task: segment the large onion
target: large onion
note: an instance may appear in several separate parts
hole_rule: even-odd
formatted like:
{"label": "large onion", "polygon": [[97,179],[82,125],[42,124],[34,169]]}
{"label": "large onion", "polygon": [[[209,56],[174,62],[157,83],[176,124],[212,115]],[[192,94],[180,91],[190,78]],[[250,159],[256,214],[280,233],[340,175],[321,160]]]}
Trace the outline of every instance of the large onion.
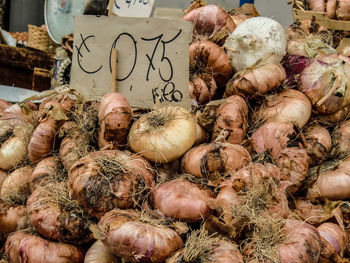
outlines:
{"label": "large onion", "polygon": [[122,262],[120,258],[119,258],[109,251],[102,241],[98,240],[89,248],[84,258],[84,263],[120,263]]}
{"label": "large onion", "polygon": [[197,185],[187,180],[180,178],[160,184],[152,191],[151,202],[154,208],[158,210],[166,216],[182,220],[188,222],[199,222],[206,218],[210,214],[211,210],[208,205],[208,199],[213,197],[213,193],[209,190],[204,189]]}
{"label": "large onion", "polygon": [[90,216],[100,217],[107,212],[117,207],[122,209],[133,208],[141,198],[142,199],[149,189],[154,186],[154,175],[151,166],[147,160],[139,156],[131,156],[118,150],[112,150],[110,151],[98,151],[88,154],[73,165],[69,173],[69,185],[72,195]]}
{"label": "large onion", "polygon": [[152,161],[158,163],[170,162],[178,158],[191,148],[195,141],[196,137],[196,122],[188,111],[182,108],[174,106],[167,106],[155,110],[149,113],[144,115],[132,125],[128,138],[131,149]]}
{"label": "large onion", "polygon": [[237,26],[237,28],[229,36],[226,40],[224,47],[226,48],[231,61],[232,66],[235,71],[241,71],[251,66],[261,59],[263,59],[273,63],[279,63],[282,59],[286,52],[286,36],[283,28],[279,23],[272,19],[264,17],[255,17],[246,20]]}
{"label": "large onion", "polygon": [[140,220],[140,213],[132,210],[112,210],[104,215],[101,219],[98,225],[100,230],[106,238],[102,241],[108,248],[112,252],[116,255],[123,258],[128,261],[135,262],[163,262],[171,254],[182,247],[183,243],[179,235],[173,230],[165,226],[149,224]]}
{"label": "large onion", "polygon": [[8,237],[5,246],[5,252],[7,257],[11,263],[36,263],[40,262],[51,263],[81,263],[83,260],[83,254],[82,250],[72,245],[54,242],[46,240],[38,236],[30,235],[23,232],[17,232]]}

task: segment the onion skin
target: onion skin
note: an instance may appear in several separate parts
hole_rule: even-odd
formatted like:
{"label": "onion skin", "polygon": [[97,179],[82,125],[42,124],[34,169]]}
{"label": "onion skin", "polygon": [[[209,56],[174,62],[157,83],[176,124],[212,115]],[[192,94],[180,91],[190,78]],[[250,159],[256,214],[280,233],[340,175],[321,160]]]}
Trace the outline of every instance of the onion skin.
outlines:
{"label": "onion skin", "polygon": [[12,105],[13,104],[4,100],[0,99],[0,112],[4,111]]}
{"label": "onion skin", "polygon": [[197,8],[187,13],[183,18],[183,20],[192,22],[194,26],[193,33],[193,41],[208,40],[212,40],[220,45],[223,44],[228,34],[233,32],[236,26],[229,14],[223,9],[215,5],[207,5],[202,7]]}
{"label": "onion skin", "polygon": [[245,139],[248,123],[248,108],[247,104],[243,98],[239,96],[234,95],[227,98],[223,104],[221,104],[217,110],[217,115],[213,131],[212,140],[214,140],[220,136],[223,130],[227,132],[227,136],[223,138],[226,141],[233,144],[240,144]]}
{"label": "onion skin", "polygon": [[244,97],[249,100],[253,100],[267,93],[280,86],[286,78],[286,73],[282,65],[278,64],[266,63],[268,64],[262,64],[239,72],[235,74],[231,80],[227,83],[224,98],[232,95],[239,95]]}
{"label": "onion skin", "polygon": [[[109,151],[98,151],[88,154],[73,165],[69,173],[69,187],[73,198],[77,200],[79,205],[83,207],[87,213],[91,216],[99,218],[109,211],[117,207],[124,209],[133,208],[136,204],[134,200],[146,193],[144,190],[154,187],[154,175],[151,169],[151,166],[147,160],[139,156],[129,156],[125,153],[118,150],[111,150]],[[115,168],[118,172],[106,174],[97,161],[102,157],[108,161],[108,165],[112,166],[113,162],[118,164],[123,168],[119,171],[118,165]]]}
{"label": "onion skin", "polygon": [[327,220],[331,217],[333,217],[333,215],[329,216],[327,215],[323,205],[313,204],[310,200],[298,199],[294,201],[296,209],[295,208],[294,212],[297,213],[300,218],[306,222],[313,225],[318,225]]}
{"label": "onion skin", "polygon": [[212,101],[205,105],[204,109],[200,110],[197,111],[196,114],[198,122],[206,131],[211,132],[212,132],[216,120],[217,114],[217,110],[221,104],[222,104],[226,101],[224,100],[214,100],[216,101]]}
{"label": "onion skin", "polygon": [[140,154],[152,162],[161,163],[165,163],[173,161],[180,157],[193,146],[196,138],[197,129],[196,128],[196,122],[189,112],[180,107],[172,106],[168,106],[157,109],[154,111],[144,115],[133,124],[130,130],[128,139],[130,148],[135,152]]}
{"label": "onion skin", "polygon": [[222,177],[220,175],[226,172],[238,170],[244,166],[250,163],[251,159],[250,155],[245,148],[239,145],[227,143],[217,143],[213,142],[215,143],[201,145],[193,148],[185,154],[181,161],[181,165],[183,173],[188,173],[200,178],[201,177],[208,178],[214,181]]}
{"label": "onion skin", "polygon": [[16,231],[17,227],[25,221],[26,217],[26,210],[25,206],[21,205],[13,205],[5,203],[1,201],[0,202],[0,226],[1,224],[0,233],[0,241],[7,238],[5,237],[12,232]]}
{"label": "onion skin", "polygon": [[320,174],[317,180],[313,186],[309,189],[308,193],[307,198],[313,201],[320,198],[326,198],[332,200],[342,200],[350,198],[350,186],[349,188],[350,180],[350,159],[348,158],[339,163],[333,170],[325,172]]}
{"label": "onion skin", "polygon": [[286,122],[290,122],[295,123],[297,127],[302,128],[308,121],[311,115],[312,106],[309,100],[305,95],[300,92],[296,90],[291,89],[287,89],[280,92],[275,95],[266,96],[266,100],[264,104],[259,111],[256,112],[253,117],[254,121],[267,121]]}
{"label": "onion skin", "polygon": [[340,124],[340,126],[336,127],[332,134],[332,140],[333,146],[331,155],[335,158],[346,158],[350,153],[350,121],[348,120]]}
{"label": "onion skin", "polygon": [[336,113],[327,115],[323,114],[318,114],[317,117],[318,120],[325,123],[333,126],[349,118],[350,116],[350,105],[343,108],[337,112]]}
{"label": "onion skin", "polygon": [[[319,233],[322,238],[323,244],[325,240],[326,242],[324,243],[329,243],[333,251],[329,251],[329,249],[326,250],[326,253],[322,253],[323,251],[321,252],[323,257],[327,258],[331,258],[333,255],[331,254],[337,254],[343,256],[343,253],[346,248],[348,240],[347,233],[338,226],[337,224],[326,222],[319,226],[317,229]],[[321,262],[334,262],[332,261],[325,261],[325,260]]]}
{"label": "onion skin", "polygon": [[0,190],[3,183],[8,175],[7,172],[4,171],[0,169]]}
{"label": "onion skin", "polygon": [[203,72],[211,72],[216,82],[218,88],[222,88],[227,82],[233,74],[233,70],[228,57],[223,49],[219,46],[209,41],[195,41],[190,46],[190,63],[191,67],[195,66],[199,68]]}
{"label": "onion skin", "polygon": [[40,104],[39,109],[39,110],[48,109],[52,107],[52,106],[57,107],[57,106],[66,113],[73,110],[75,105],[75,100],[71,99],[68,93],[67,92],[65,93],[57,94],[57,95],[47,98]]}
{"label": "onion skin", "polygon": [[209,102],[215,95],[217,88],[217,86],[213,76],[212,75],[203,73],[204,74],[200,74],[197,76],[192,78],[189,85],[190,98],[195,100],[198,104],[205,104]]}
{"label": "onion skin", "polygon": [[326,9],[327,17],[331,19],[335,19],[336,17],[337,0],[328,0],[326,4]]}
{"label": "onion skin", "polygon": [[100,127],[98,131],[98,142],[100,149],[101,149],[109,145],[111,149],[118,149],[125,146],[127,142],[127,138],[128,134],[131,124],[133,114],[130,105],[125,96],[119,93],[107,93],[102,97],[100,105],[98,114],[99,124]]}
{"label": "onion skin", "polygon": [[101,240],[97,240],[88,250],[84,258],[84,263],[121,263],[121,259],[120,259],[108,250]]}
{"label": "onion skin", "polygon": [[336,16],[339,20],[343,20],[348,21],[350,20],[350,1],[348,0],[337,0],[337,3]]}
{"label": "onion skin", "polygon": [[196,131],[197,129],[196,135],[196,139],[194,143],[194,146],[199,145],[205,143],[207,143],[209,139],[209,136],[207,132],[202,128],[198,122],[196,124]]}
{"label": "onion skin", "polygon": [[7,257],[11,263],[36,263],[40,262],[51,263],[79,263],[83,262],[84,255],[82,251],[78,248],[72,245],[54,242],[46,240],[38,236],[29,235],[22,232],[17,232],[8,237],[5,246],[5,252]]}
{"label": "onion skin", "polygon": [[[187,222],[199,222],[208,217],[212,211],[207,204],[207,200],[213,197],[215,195],[209,190],[204,189],[188,180],[179,178],[174,180],[163,183],[159,185],[152,191],[151,202],[153,208],[158,210],[167,217],[175,218]],[[173,204],[170,207],[169,204]]]}
{"label": "onion skin", "polygon": [[323,0],[309,0],[305,1],[307,2],[310,8],[310,10],[317,12],[325,12],[325,1]]}
{"label": "onion skin", "polygon": [[33,169],[28,166],[21,168],[17,169],[8,175],[1,187],[1,192],[0,196],[3,201],[24,204],[27,198],[30,194],[30,177],[32,173]]}
{"label": "onion skin", "polygon": [[59,178],[60,174],[60,172],[63,168],[59,158],[54,156],[53,157],[49,157],[42,160],[37,164],[32,173],[30,177],[30,187],[32,192],[34,191],[36,187],[41,186],[43,186],[50,182],[58,180],[63,178]]}
{"label": "onion skin", "polygon": [[286,85],[291,88],[294,88],[298,86],[299,79],[300,75],[310,62],[310,59],[306,57],[297,55],[288,55],[282,60],[282,64],[285,69],[287,74],[287,78]]}
{"label": "onion skin", "polygon": [[[47,201],[47,195],[44,188],[37,188],[30,196],[27,201],[26,210],[31,223],[40,234],[45,237],[52,240],[71,243],[79,245],[90,241],[89,222],[76,212],[68,210],[65,208],[59,205],[53,200]],[[57,185],[57,187],[67,187],[65,186]],[[69,199],[69,195],[65,198]]]}
{"label": "onion skin", "polygon": [[163,262],[171,254],[182,247],[183,243],[179,235],[173,230],[165,226],[157,226],[139,221],[140,214],[138,212],[131,210],[112,210],[104,215],[99,222],[98,226],[107,239],[101,240],[111,252],[118,256],[123,258],[128,261],[135,262]]}
{"label": "onion skin", "polygon": [[304,131],[304,145],[307,150],[307,153],[309,157],[309,165],[315,165],[321,162],[326,159],[332,148],[332,139],[328,130],[320,125],[316,124],[317,125],[312,125],[307,127]]}

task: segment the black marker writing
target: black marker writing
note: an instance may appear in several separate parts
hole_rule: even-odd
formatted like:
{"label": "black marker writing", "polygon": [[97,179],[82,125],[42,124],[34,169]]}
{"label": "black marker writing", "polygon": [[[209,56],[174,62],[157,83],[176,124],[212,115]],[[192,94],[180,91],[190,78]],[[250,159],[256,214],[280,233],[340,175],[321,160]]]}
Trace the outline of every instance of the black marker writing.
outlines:
{"label": "black marker writing", "polygon": [[82,47],[84,46],[86,50],[89,54],[91,53],[89,47],[88,49],[87,43],[86,43],[88,39],[95,38],[95,36],[94,35],[90,35],[84,38],[82,34],[80,34],[82,41],[82,42],[79,47],[76,44],[75,47],[77,50],[77,60],[78,64],[82,71],[88,74],[94,74],[101,70],[102,69],[102,65],[95,70],[89,71],[84,68],[81,64],[80,58],[84,58],[84,57],[82,53]]}

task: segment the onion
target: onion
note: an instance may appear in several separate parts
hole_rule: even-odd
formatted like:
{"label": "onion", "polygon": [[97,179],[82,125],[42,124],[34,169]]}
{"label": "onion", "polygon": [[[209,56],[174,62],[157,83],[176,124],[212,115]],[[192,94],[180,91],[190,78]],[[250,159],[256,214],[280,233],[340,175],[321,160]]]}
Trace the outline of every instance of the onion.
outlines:
{"label": "onion", "polygon": [[131,125],[132,115],[132,111],[129,103],[126,98],[122,94],[118,93],[107,93],[102,97],[98,115],[99,120],[98,141],[100,149],[106,147],[107,145],[111,145],[111,149],[115,149],[120,148],[126,145],[127,140],[127,136]]}
{"label": "onion", "polygon": [[[226,141],[233,144],[240,144],[245,139],[248,123],[248,108],[247,104],[243,98],[239,96],[234,95],[227,98],[225,102],[220,105],[216,113],[217,115],[213,130],[212,141],[220,137]],[[223,131],[227,133],[227,136],[222,136]]]}
{"label": "onion", "polygon": [[109,251],[103,243],[99,240],[97,240],[88,250],[86,254],[84,259],[84,263],[119,263],[123,262],[119,258]]}
{"label": "onion", "polygon": [[[307,127],[304,131],[304,140],[303,144],[307,150],[307,153],[309,157],[309,161],[311,165],[315,165],[322,161],[326,159],[332,148],[332,139],[328,130],[320,125],[314,124],[316,125],[311,125]],[[334,139],[334,134],[333,137]]]}
{"label": "onion", "polygon": [[161,163],[170,162],[177,159],[190,149],[194,143],[196,138],[196,123],[191,114],[182,108],[174,106],[167,106],[155,110],[149,113],[144,115],[133,124],[130,130],[128,139],[130,148],[137,153],[139,153],[147,159],[157,163]]}
{"label": "onion", "polygon": [[235,71],[241,71],[251,66],[261,59],[265,60],[272,63],[279,63],[282,59],[286,52],[286,36],[283,28],[279,23],[272,19],[264,17],[255,17],[246,20],[237,26],[237,28],[229,36],[226,40],[224,47],[226,48],[231,61],[231,65]]}
{"label": "onion", "polygon": [[0,99],[0,112],[4,111],[12,105],[11,103],[4,100]]}
{"label": "onion", "polygon": [[340,124],[340,126],[336,127],[332,133],[332,142],[333,144],[332,153],[331,153],[334,158],[339,158],[339,159],[347,157],[350,153],[350,121],[348,120]]}
{"label": "onion", "polygon": [[[151,200],[152,206],[163,214],[168,217],[175,218],[187,222],[199,222],[208,217],[211,211],[206,201],[214,195],[211,191],[201,187],[187,180],[179,178],[174,180],[163,183],[159,185],[152,191]],[[169,204],[173,204],[170,207]]]}
{"label": "onion", "polygon": [[306,0],[306,1],[309,6],[310,10],[317,12],[324,12],[325,10],[325,1],[323,0]]}
{"label": "onion", "polygon": [[32,263],[36,262],[37,263],[43,262],[48,263],[79,263],[83,262],[83,252],[78,248],[72,245],[54,242],[46,240],[40,237],[27,234],[23,232],[17,232],[8,237],[5,246],[5,252],[7,257],[11,263],[24,263],[22,262]]}
{"label": "onion", "polygon": [[239,95],[247,98],[251,100],[263,95],[276,88],[280,86],[286,78],[286,73],[283,67],[279,64],[274,64],[269,63],[265,64],[259,64],[246,69],[235,74],[234,76],[227,84],[224,96]]}
{"label": "onion", "polygon": [[244,14],[239,14],[237,15],[231,15],[230,14],[231,18],[235,24],[237,26],[246,20],[252,17],[249,16]]}
{"label": "onion", "polygon": [[224,50],[219,46],[209,41],[195,41],[190,46],[190,72],[195,72],[196,74],[205,73],[210,73],[214,78],[216,82],[218,88],[222,88],[230,78],[233,72],[231,64],[229,59]]}
{"label": "onion", "polygon": [[25,219],[26,219],[25,206],[21,205],[15,205],[4,203],[0,200],[0,226],[1,224],[0,233],[0,243],[9,234],[15,231],[16,231],[17,227],[23,223],[24,223]]}
{"label": "onion", "polygon": [[68,90],[61,93],[56,94],[47,98],[41,103],[39,108],[40,110],[47,109],[51,108],[52,106],[57,107],[59,104],[59,108],[65,113],[68,113],[74,109],[76,102],[73,98],[77,94],[72,94],[72,90]]}
{"label": "onion", "polygon": [[0,169],[8,170],[13,168],[19,164],[24,161],[27,155],[27,149],[32,130],[32,126],[25,122],[18,119],[9,119],[7,120],[0,120]]}
{"label": "onion", "polygon": [[350,19],[350,1],[348,0],[337,0],[337,2],[336,17],[340,20],[344,20],[349,21]]}
{"label": "onion", "polygon": [[173,230],[165,226],[151,224],[140,221],[140,215],[138,212],[131,210],[121,211],[123,210],[112,210],[104,215],[99,222],[98,227],[105,237],[103,242],[111,252],[118,256],[123,258],[127,261],[136,262],[163,262],[171,254],[182,247],[183,243],[179,235]]}
{"label": "onion", "polygon": [[326,9],[327,17],[331,19],[337,18],[336,17],[336,12],[337,4],[337,0],[328,0],[326,4]]}
{"label": "onion", "polygon": [[30,194],[30,177],[33,170],[30,166],[27,167],[19,168],[8,175],[3,183],[1,187],[1,192],[0,196],[3,201],[21,204],[24,204]]}
{"label": "onion", "polygon": [[336,253],[342,256],[347,244],[348,240],[347,233],[343,230],[336,224],[326,222],[328,223],[324,223],[317,228],[318,231],[322,239],[323,239],[328,243],[330,244],[334,251]]}
{"label": "onion", "polygon": [[348,77],[350,73],[350,65],[346,63],[345,64],[343,59],[333,56],[327,56],[311,62],[304,70],[300,78],[299,90],[303,92],[310,100],[313,106],[313,109],[319,113],[328,114],[333,114],[350,104],[350,92],[347,86],[349,81]]}
{"label": "onion", "polygon": [[202,177],[207,178],[213,181],[220,179],[222,174],[226,172],[239,170],[241,168],[246,165],[251,161],[251,157],[245,148],[239,145],[227,143],[218,143],[214,142],[214,143],[197,146],[193,148],[185,154],[181,161],[181,165],[183,172],[191,174],[197,177]]}
{"label": "onion", "polygon": [[286,85],[291,88],[294,88],[298,86],[299,80],[300,75],[309,63],[310,59],[306,57],[302,56],[294,55],[288,55],[283,59],[282,64],[285,69],[287,74],[287,78]]}
{"label": "onion", "polygon": [[133,208],[141,198],[142,199],[149,189],[154,186],[154,175],[151,166],[147,160],[139,156],[130,156],[125,153],[118,150],[113,150],[109,151],[99,151],[93,152],[87,155],[74,164],[69,172],[69,187],[73,198],[77,200],[79,205],[82,206],[89,215],[99,218],[109,211],[117,207],[124,209]]}
{"label": "onion", "polygon": [[318,120],[325,123],[329,125],[336,125],[341,122],[349,118],[350,116],[350,105],[349,105],[336,112],[336,113],[325,115],[327,114],[318,114],[317,117]]}
{"label": "onion", "polygon": [[183,20],[192,22],[194,26],[193,33],[193,41],[205,40],[209,40],[217,43],[222,45],[228,34],[232,33],[236,26],[228,13],[223,9],[215,5],[207,5],[202,7],[197,8],[187,13],[183,18]]}
{"label": "onion", "polygon": [[195,100],[198,104],[204,104],[209,102],[214,96],[216,92],[217,88],[217,86],[213,76],[209,74],[204,73],[197,75],[193,76],[191,82],[190,80],[189,86],[190,98]]}
{"label": "onion", "polygon": [[0,169],[0,190],[3,183],[8,175],[7,172],[4,171]]}
{"label": "onion", "polygon": [[216,120],[217,114],[217,110],[221,104],[222,104],[226,101],[224,100],[214,100],[216,101],[212,101],[207,104],[206,104],[204,108],[197,111],[196,114],[198,122],[206,131],[211,132],[212,132]]}
{"label": "onion", "polygon": [[75,244],[81,244],[90,241],[90,237],[89,222],[84,214],[82,209],[78,206],[77,202],[70,197],[66,183],[58,183],[54,184],[48,184],[43,187],[37,187],[27,200],[26,210],[32,225],[33,225],[38,232],[43,236],[52,240],[63,242],[67,242]]}
{"label": "onion", "polygon": [[326,198],[332,200],[341,200],[345,199],[350,198],[350,158],[347,158],[339,163],[332,171],[327,171],[320,174],[317,180],[313,186],[309,189],[307,197],[311,200],[314,200],[318,198]]}
{"label": "onion", "polygon": [[[198,122],[196,124],[196,139],[194,143],[194,146],[197,145],[204,143],[206,143],[208,142],[209,136],[207,132],[202,128]],[[196,118],[195,115],[194,118]]]}
{"label": "onion", "polygon": [[300,218],[306,222],[313,225],[320,224],[333,216],[330,212],[329,215],[328,215],[323,205],[315,204],[314,204],[309,200],[299,199],[294,200],[294,201],[296,209],[295,208],[294,212],[297,213]]}
{"label": "onion", "polygon": [[275,95],[266,96],[266,100],[263,106],[254,114],[253,119],[258,122],[263,121],[290,122],[294,123],[297,127],[302,128],[308,121],[311,115],[311,104],[308,98],[302,93],[292,89],[287,89]]}
{"label": "onion", "polygon": [[44,159],[37,164],[32,173],[30,179],[30,187],[32,192],[34,191],[36,187],[45,185],[52,182],[61,181],[67,178],[67,176],[63,168],[59,158],[54,156],[55,157],[49,157]]}

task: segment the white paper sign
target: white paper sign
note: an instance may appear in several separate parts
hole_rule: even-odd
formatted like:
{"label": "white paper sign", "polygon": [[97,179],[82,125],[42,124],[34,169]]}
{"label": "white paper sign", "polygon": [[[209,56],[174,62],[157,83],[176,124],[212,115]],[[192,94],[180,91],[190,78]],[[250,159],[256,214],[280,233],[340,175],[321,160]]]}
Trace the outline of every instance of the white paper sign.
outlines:
{"label": "white paper sign", "polygon": [[190,101],[188,88],[189,82],[189,46],[192,36],[192,23],[176,20],[167,20],[151,18],[132,18],[116,17],[76,16],[75,21],[74,47],[71,76],[71,86],[86,96],[91,97],[101,96],[112,90],[112,51],[115,47],[118,53],[117,66],[117,85],[118,91],[127,97],[132,106],[150,108],[156,103],[172,103],[190,109]]}
{"label": "white paper sign", "polygon": [[114,0],[113,8],[113,13],[114,13],[119,16],[128,17],[150,17],[151,12],[154,4],[154,0]]}

